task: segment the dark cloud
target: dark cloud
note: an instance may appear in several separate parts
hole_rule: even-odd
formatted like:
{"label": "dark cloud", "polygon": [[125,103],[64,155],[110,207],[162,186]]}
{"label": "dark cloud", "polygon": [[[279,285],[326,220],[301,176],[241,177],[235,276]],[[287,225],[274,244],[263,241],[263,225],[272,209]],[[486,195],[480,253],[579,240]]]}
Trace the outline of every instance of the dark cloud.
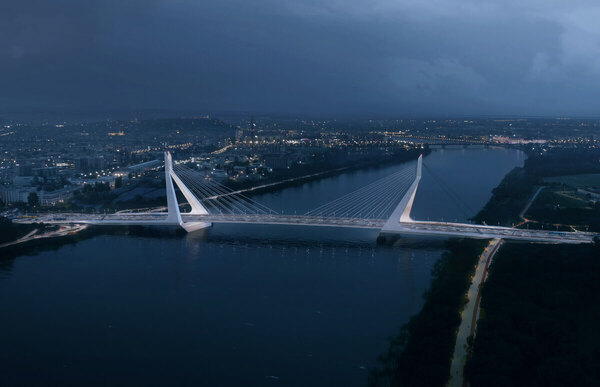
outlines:
{"label": "dark cloud", "polygon": [[600,92],[600,28],[597,23],[600,7],[591,2],[434,0],[430,1],[286,0],[153,0],[85,0],[23,0],[0,5],[0,108],[128,109],[155,108],[202,111],[231,110],[348,114],[451,114],[597,115]]}

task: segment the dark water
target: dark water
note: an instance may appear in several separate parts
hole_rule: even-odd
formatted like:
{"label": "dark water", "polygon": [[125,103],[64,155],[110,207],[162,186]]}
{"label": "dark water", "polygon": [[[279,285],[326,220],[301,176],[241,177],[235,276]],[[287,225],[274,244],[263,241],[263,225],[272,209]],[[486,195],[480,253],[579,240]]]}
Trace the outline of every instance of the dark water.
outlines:
{"label": "dark water", "polygon": [[[0,265],[0,368],[0,385],[117,385],[298,386],[365,385],[368,371],[387,347],[387,338],[422,307],[422,295],[430,283],[430,270],[442,251],[441,241],[402,241],[393,245],[377,245],[375,231],[340,229],[220,225],[199,233],[166,237],[104,235],[33,256],[22,256]],[[450,149],[435,151],[424,162],[476,211],[486,203],[492,190],[509,170],[523,162],[523,155],[515,150],[491,149]],[[274,209],[300,213],[398,169],[398,165],[355,172],[255,197]],[[415,219],[463,219],[468,215],[459,210],[425,170],[413,209]]]}

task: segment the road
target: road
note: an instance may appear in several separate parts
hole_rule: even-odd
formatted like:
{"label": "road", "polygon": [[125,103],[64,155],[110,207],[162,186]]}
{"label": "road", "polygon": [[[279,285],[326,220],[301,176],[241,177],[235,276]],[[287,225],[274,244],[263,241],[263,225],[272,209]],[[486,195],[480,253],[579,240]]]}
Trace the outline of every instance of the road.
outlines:
{"label": "road", "polygon": [[535,242],[552,243],[591,243],[598,234],[586,232],[562,232],[546,230],[522,229],[511,227],[494,226],[470,224],[443,222],[435,222],[414,221],[410,222],[400,222],[390,227],[386,225],[382,232],[387,233],[410,234],[438,236],[451,236],[466,237],[482,239],[492,239],[497,238]]}
{"label": "road", "polygon": [[[475,337],[477,323],[480,310],[479,305],[481,297],[482,286],[486,279],[489,266],[503,242],[502,238],[496,238],[491,240],[489,245],[481,255],[477,265],[476,270],[467,294],[467,301],[461,313],[461,323],[458,330],[456,339],[455,348],[451,364],[450,373],[450,382],[447,384],[451,387],[466,387],[468,383],[463,377],[464,368],[467,358],[467,354],[468,346],[467,341],[469,337]],[[519,215],[519,216],[525,222],[529,221],[523,217],[544,187],[541,185],[527,203]]]}
{"label": "road", "polygon": [[542,186],[538,188],[538,189],[531,198],[526,205],[519,215],[519,216],[522,220],[526,221],[528,220],[524,218],[525,213],[529,210],[530,207],[544,187],[545,186]]}
{"label": "road", "polygon": [[[383,219],[332,217],[322,217],[306,215],[268,214],[209,214],[205,215],[181,213],[183,223],[199,223],[277,224],[282,225],[306,226],[344,227],[378,229],[384,234],[419,235],[442,237],[454,236],[487,239],[499,238],[506,239],[548,243],[590,243],[600,234],[584,232],[561,232],[545,230],[521,229],[507,227],[441,222],[425,222],[421,221],[399,222],[384,228],[387,220]],[[63,213],[41,214],[35,218],[15,219],[14,222],[25,223],[41,222],[51,224],[91,224],[101,226],[180,226],[180,223],[167,219],[167,213],[150,213],[89,214]]]}
{"label": "road", "polygon": [[454,387],[461,387],[466,386],[466,382],[463,378],[463,372],[467,357],[467,351],[468,347],[467,340],[469,336],[474,336],[476,325],[478,319],[482,285],[485,281],[488,268],[495,254],[498,250],[502,243],[502,239],[497,238],[492,240],[480,257],[475,273],[468,291],[468,300],[461,313],[461,322],[457,334],[455,348],[452,360],[450,371],[451,378],[449,386]]}
{"label": "road", "polygon": [[89,226],[85,224],[76,224],[74,225],[64,225],[60,226],[57,230],[50,231],[43,233],[38,233],[39,229],[35,229],[23,237],[13,241],[2,244],[0,244],[0,249],[6,247],[15,245],[27,242],[38,239],[52,238],[56,237],[60,237],[76,233],[85,229]]}

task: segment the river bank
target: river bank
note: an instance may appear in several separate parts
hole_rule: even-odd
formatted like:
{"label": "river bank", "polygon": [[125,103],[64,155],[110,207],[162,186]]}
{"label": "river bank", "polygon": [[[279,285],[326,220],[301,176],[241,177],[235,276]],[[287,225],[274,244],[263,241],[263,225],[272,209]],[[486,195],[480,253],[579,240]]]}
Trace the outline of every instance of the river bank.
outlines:
{"label": "river bank", "polygon": [[42,224],[40,227],[33,230],[26,235],[16,240],[0,244],[0,249],[9,249],[18,245],[24,246],[24,245],[33,243],[33,242],[51,238],[59,238],[75,234],[84,230],[89,226],[85,225],[70,225],[46,227]]}
{"label": "river bank", "polygon": [[409,322],[401,328],[400,333],[392,338],[387,353],[380,357],[381,367],[372,371],[369,380],[369,386],[444,386],[448,380],[452,355],[455,345],[455,336],[461,320],[459,312],[463,307],[466,301],[465,293],[470,283],[477,261],[488,242],[484,240],[462,239],[451,239],[446,242],[446,251],[436,263],[432,272],[431,288],[425,293],[425,304],[419,313],[411,318]]}
{"label": "river bank", "polygon": [[44,230],[44,225],[40,225],[41,227],[33,231],[24,237],[11,242],[8,242],[0,245],[0,251],[2,254],[2,258],[12,258],[20,255],[33,253],[50,249],[57,249],[64,245],[78,242],[92,236],[97,234],[97,229],[84,225],[71,225],[56,227],[56,229]]}
{"label": "river bank", "polygon": [[248,194],[259,194],[271,192],[289,187],[303,184],[307,182],[335,176],[340,174],[372,168],[379,168],[395,164],[399,164],[415,160],[422,154],[425,157],[431,153],[431,149],[427,148],[423,149],[417,148],[398,152],[391,156],[367,160],[361,160],[342,167],[335,168],[324,171],[322,166],[310,166],[315,171],[307,173],[301,170],[299,172],[290,172],[291,176],[286,176],[280,177],[275,181],[268,181],[258,186],[253,183],[249,183],[225,184],[230,188],[238,192]]}

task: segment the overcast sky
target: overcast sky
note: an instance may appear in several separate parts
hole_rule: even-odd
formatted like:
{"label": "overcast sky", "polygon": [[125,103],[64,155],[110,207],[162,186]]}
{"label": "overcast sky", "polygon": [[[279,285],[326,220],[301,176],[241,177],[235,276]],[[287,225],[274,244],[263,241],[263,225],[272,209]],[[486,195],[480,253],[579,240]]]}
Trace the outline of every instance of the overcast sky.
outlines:
{"label": "overcast sky", "polygon": [[514,0],[176,0],[6,0],[0,2],[0,108],[121,110],[152,108],[204,111],[234,110],[280,113],[408,115],[600,115],[600,3],[596,1]]}

